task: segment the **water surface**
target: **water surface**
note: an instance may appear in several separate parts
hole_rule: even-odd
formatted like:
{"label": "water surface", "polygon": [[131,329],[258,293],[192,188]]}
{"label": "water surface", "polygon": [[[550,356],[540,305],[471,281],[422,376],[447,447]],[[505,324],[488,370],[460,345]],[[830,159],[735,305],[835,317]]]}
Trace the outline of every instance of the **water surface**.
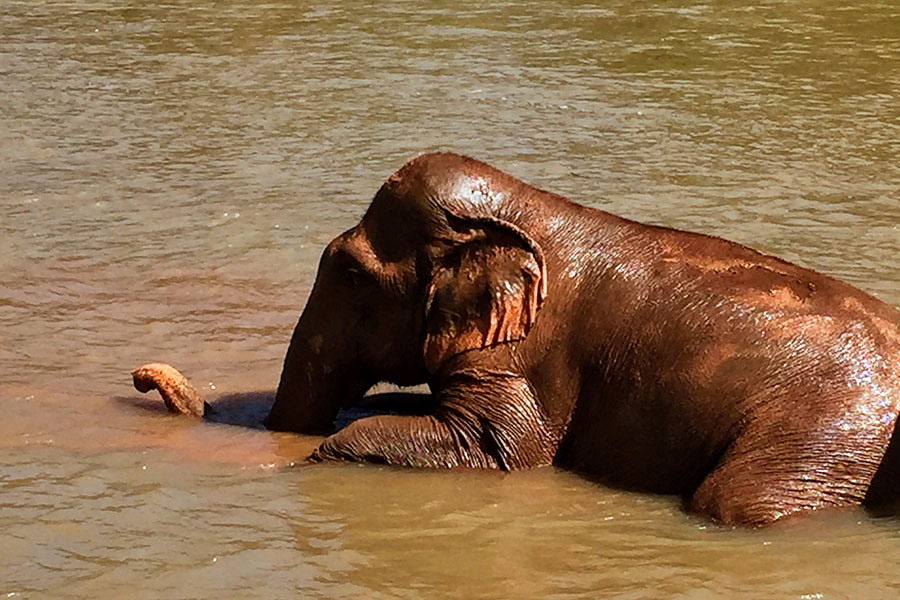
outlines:
{"label": "water surface", "polygon": [[144,362],[163,359],[182,368],[208,394],[273,391],[291,330],[311,286],[322,246],[358,220],[379,184],[410,156],[440,148],[473,155],[546,189],[631,218],[723,236],[845,279],[897,306],[900,302],[900,10],[895,2],[621,2],[595,7],[573,2],[373,3],[208,2],[131,4],[109,1],[6,1],[0,7],[0,551],[0,594],[26,598],[186,598],[209,597],[409,598],[620,597],[895,598],[900,590],[900,522],[850,511],[767,532],[721,529],[682,513],[676,500],[617,492],[552,468],[526,473],[436,473],[337,465],[295,467],[317,440],[173,418],[131,388],[128,370]]}

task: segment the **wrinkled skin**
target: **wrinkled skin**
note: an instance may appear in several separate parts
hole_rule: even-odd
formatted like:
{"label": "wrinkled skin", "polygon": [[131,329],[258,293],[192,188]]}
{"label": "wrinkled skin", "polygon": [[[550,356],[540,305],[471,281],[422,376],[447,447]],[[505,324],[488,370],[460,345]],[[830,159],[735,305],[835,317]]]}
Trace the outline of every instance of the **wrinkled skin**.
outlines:
{"label": "wrinkled skin", "polygon": [[307,433],[330,432],[338,408],[354,404],[373,383],[429,384],[437,407],[431,415],[364,417],[325,439],[312,457],[412,466],[517,469],[557,464],[623,487],[683,496],[687,509],[726,523],[765,524],[801,511],[892,501],[900,491],[899,451],[887,452],[900,406],[900,312],[846,284],[723,239],[635,223],[535,188],[480,162],[452,154],[431,154],[410,161],[383,184],[360,223],[331,242],[323,254],[314,288],[292,337],[267,427]]}

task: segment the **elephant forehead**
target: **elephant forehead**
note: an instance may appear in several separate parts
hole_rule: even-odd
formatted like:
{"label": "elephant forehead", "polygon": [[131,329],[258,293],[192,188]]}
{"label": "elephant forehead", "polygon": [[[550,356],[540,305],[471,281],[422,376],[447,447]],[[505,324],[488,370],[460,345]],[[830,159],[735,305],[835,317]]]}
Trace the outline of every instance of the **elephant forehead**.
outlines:
{"label": "elephant forehead", "polygon": [[503,206],[505,190],[511,189],[518,180],[480,161],[451,153],[435,153],[420,156],[408,162],[386,181],[375,201],[394,205],[398,209],[429,212],[434,210],[436,204],[455,213],[470,214],[497,215]]}
{"label": "elephant forehead", "polygon": [[518,180],[482,162],[458,155],[440,153],[423,155],[412,160],[388,178],[376,194],[365,215],[361,224],[377,254],[386,260],[396,261],[413,253],[436,238],[442,238],[451,233],[452,228],[448,222],[448,213],[459,218],[511,218],[526,205],[531,195],[521,193],[528,187]]}
{"label": "elephant forehead", "polygon": [[379,194],[370,206],[357,229],[360,237],[359,243],[364,243],[379,259],[390,262],[396,262],[412,256],[418,248],[423,246],[428,238],[426,233],[429,229],[426,216],[420,211],[414,210],[409,206]]}
{"label": "elephant forehead", "polygon": [[456,178],[441,197],[445,200],[447,210],[457,215],[469,214],[473,213],[482,216],[491,216],[501,214],[504,203],[504,194],[500,186],[496,185],[487,177],[480,175],[468,175],[470,176]]}

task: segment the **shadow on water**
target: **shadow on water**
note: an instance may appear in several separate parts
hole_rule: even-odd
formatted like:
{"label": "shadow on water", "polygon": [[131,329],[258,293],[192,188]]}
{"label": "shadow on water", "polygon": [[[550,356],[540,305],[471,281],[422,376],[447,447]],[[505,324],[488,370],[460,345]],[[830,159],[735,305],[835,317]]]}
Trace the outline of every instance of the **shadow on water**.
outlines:
{"label": "shadow on water", "polygon": [[365,396],[362,400],[352,407],[347,409],[341,409],[335,419],[335,430],[341,429],[358,419],[370,416],[387,415],[398,415],[419,416],[433,413],[436,407],[432,394],[409,392],[384,392]]}
{"label": "shadow on water", "polygon": [[213,403],[206,403],[206,408],[204,419],[215,423],[232,425],[258,429],[265,429],[263,422],[274,401],[275,391],[255,391],[251,392],[226,394],[218,398]]}
{"label": "shadow on water", "polygon": [[[204,420],[215,423],[262,430],[266,429],[263,422],[270,410],[275,398],[275,391],[254,391],[225,394],[206,404]],[[334,420],[335,430],[340,430],[354,421],[365,417],[383,415],[424,415],[433,412],[435,403],[431,395],[426,393],[406,392],[381,392],[365,396],[355,406],[340,410]],[[154,398],[119,397],[118,400],[139,409],[157,413],[166,412],[166,407],[158,397]]]}

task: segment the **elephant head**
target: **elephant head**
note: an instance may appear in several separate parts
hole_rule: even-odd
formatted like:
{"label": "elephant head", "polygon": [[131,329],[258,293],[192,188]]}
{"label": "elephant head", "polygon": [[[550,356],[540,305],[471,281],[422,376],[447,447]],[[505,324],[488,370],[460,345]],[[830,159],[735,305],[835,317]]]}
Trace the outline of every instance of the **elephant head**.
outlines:
{"label": "elephant head", "polygon": [[528,198],[534,189],[482,163],[452,154],[429,154],[413,159],[390,177],[377,193],[360,223],[333,240],[324,251],[308,302],[292,334],[274,404],[265,422],[269,428],[309,433],[329,431],[339,408],[351,405],[378,381],[412,385],[433,381],[449,361],[461,354],[523,339],[534,323],[548,289],[543,251],[526,229],[532,208]]}

